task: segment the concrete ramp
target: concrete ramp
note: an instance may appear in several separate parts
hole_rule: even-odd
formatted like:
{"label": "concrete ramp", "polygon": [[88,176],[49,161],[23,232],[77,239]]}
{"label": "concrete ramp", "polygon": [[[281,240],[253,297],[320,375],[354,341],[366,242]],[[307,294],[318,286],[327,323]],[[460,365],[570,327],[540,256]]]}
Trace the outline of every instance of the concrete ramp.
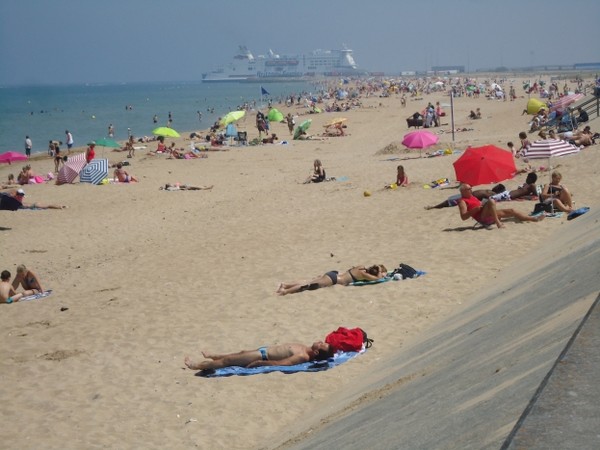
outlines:
{"label": "concrete ramp", "polygon": [[[372,366],[373,376],[360,382],[356,392],[346,394],[346,404],[330,417],[320,417],[320,422],[303,434],[283,444],[284,448],[305,449],[497,449],[510,446],[526,431],[529,436],[542,432],[539,428],[571,427],[570,423],[551,419],[542,413],[534,423],[532,416],[523,413],[536,411],[534,398],[541,398],[559,358],[569,354],[565,351],[600,293],[600,213],[596,207],[589,212],[573,221],[565,220],[557,234],[542,247],[490,281],[490,288],[477,297],[457,315],[439,324],[411,347],[402,350],[387,362]],[[593,446],[542,446],[537,448],[598,448],[600,407],[597,402],[589,407],[597,420],[582,422],[578,433]],[[582,346],[596,345],[581,352],[581,363],[569,366],[573,374],[582,371],[600,373],[597,337]],[[569,385],[558,383],[548,395],[556,412],[562,410],[570,396],[565,390]],[[590,391],[599,392],[591,378],[582,377],[580,381],[588,387],[576,390],[581,397]],[[489,261],[473,258],[479,264],[494,264],[492,251]],[[586,364],[586,350],[597,356]]]}

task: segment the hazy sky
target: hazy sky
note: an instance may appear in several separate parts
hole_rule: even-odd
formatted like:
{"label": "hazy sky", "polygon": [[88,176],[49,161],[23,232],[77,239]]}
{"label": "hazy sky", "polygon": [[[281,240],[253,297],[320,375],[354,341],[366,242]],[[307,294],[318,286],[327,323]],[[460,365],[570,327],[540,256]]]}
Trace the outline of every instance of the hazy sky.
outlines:
{"label": "hazy sky", "polygon": [[438,0],[418,1],[396,0],[231,0],[227,1],[201,0],[0,0],[0,85],[96,82],[199,80],[201,74],[229,61],[240,43],[246,45],[255,55],[268,53],[269,48],[280,54],[306,53],[316,49],[337,49],[345,45],[354,50],[354,57],[361,69],[393,74],[403,70],[426,70],[435,65],[462,65],[469,69],[600,62],[600,29],[597,25],[600,9],[599,0]]}

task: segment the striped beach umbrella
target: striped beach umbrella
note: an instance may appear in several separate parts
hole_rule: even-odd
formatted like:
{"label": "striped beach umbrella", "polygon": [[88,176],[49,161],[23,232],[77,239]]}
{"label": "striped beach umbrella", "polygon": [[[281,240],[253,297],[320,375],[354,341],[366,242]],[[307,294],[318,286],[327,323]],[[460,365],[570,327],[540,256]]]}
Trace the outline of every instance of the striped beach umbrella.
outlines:
{"label": "striped beach umbrella", "polygon": [[108,177],[108,159],[94,159],[83,168],[80,174],[80,181],[85,183],[89,183],[97,185],[101,183],[104,179]]}
{"label": "striped beach umbrella", "polygon": [[86,164],[86,160],[85,153],[81,153],[71,156],[69,156],[67,160],[64,164],[59,171],[57,178],[57,184],[61,184],[72,183],[79,175],[81,171]]}
{"label": "striped beach umbrella", "polygon": [[563,111],[573,103],[577,102],[579,100],[585,96],[580,93],[576,94],[572,94],[566,95],[560,98],[556,101],[552,103],[551,110]]}
{"label": "striped beach umbrella", "polygon": [[576,146],[565,141],[556,139],[544,139],[542,140],[534,141],[526,151],[526,158],[531,159],[548,159],[556,157],[560,157],[577,153],[581,150]]}

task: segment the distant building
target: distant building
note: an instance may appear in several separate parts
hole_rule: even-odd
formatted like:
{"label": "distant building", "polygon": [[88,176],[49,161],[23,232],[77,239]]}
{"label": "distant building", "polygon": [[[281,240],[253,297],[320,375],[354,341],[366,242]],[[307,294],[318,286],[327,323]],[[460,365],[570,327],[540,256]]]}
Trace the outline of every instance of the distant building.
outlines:
{"label": "distant building", "polygon": [[600,63],[578,63],[574,65],[574,69],[577,70],[600,70]]}
{"label": "distant building", "polygon": [[437,74],[449,74],[464,73],[465,71],[465,66],[432,66],[431,71]]}

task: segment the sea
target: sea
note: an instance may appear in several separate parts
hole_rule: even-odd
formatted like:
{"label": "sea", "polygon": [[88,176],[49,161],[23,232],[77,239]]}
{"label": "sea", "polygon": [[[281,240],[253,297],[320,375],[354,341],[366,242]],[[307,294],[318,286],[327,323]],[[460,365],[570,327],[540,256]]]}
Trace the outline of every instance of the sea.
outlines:
{"label": "sea", "polygon": [[[0,152],[13,151],[24,153],[24,142],[27,135],[33,142],[32,156],[36,153],[46,153],[50,139],[66,143],[66,129],[73,135],[75,148],[85,146],[88,142],[107,136],[109,124],[114,127],[114,139],[118,141],[126,140],[131,132],[134,137],[151,136],[154,128],[167,125],[170,112],[172,119],[171,127],[183,136],[189,132],[207,130],[219,117],[247,103],[259,108],[266,108],[270,99],[275,108],[291,95],[316,93],[318,85],[304,82],[258,83],[204,83],[198,82],[135,83],[0,87]],[[263,88],[269,95],[262,95]],[[153,122],[156,115],[157,123]]]}

